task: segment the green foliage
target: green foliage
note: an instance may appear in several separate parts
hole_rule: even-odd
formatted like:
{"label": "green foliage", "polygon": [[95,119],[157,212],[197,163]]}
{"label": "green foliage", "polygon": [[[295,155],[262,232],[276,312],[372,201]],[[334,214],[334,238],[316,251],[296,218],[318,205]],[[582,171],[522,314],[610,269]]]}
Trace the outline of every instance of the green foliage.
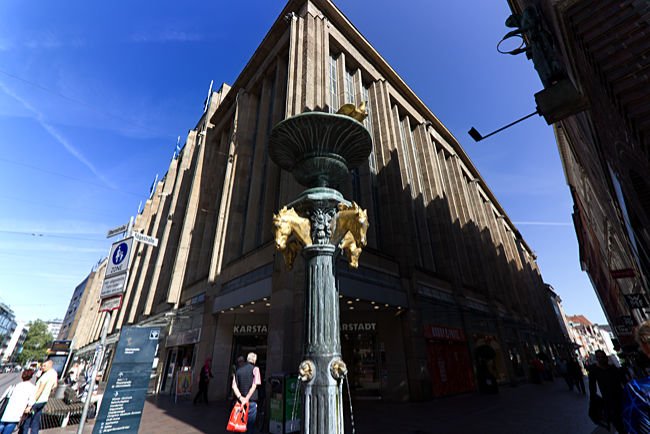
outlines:
{"label": "green foliage", "polygon": [[37,320],[28,324],[29,328],[23,347],[22,352],[18,355],[17,362],[22,365],[31,360],[38,361],[44,360],[47,355],[47,351],[50,347],[53,341],[53,337],[49,331],[46,323],[41,320]]}

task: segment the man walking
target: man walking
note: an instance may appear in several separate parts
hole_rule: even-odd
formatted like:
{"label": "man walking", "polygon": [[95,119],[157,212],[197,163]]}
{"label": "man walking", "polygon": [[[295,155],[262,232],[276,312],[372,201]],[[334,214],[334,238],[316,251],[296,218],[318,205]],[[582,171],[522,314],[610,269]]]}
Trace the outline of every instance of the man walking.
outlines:
{"label": "man walking", "polygon": [[35,402],[27,411],[30,415],[26,418],[25,423],[20,427],[19,434],[27,433],[38,434],[40,427],[40,422],[42,410],[46,405],[52,391],[56,388],[58,379],[56,371],[53,368],[53,361],[48,359],[44,362],[42,367],[43,373],[36,383]]}
{"label": "man walking", "polygon": [[620,369],[610,364],[607,356],[605,352],[598,349],[595,353],[597,363],[589,367],[589,390],[591,400],[597,395],[597,388],[600,390],[608,420],[615,428],[617,432],[623,434],[626,432],[624,428],[622,417],[622,402],[625,379]]}
{"label": "man walking", "polygon": [[247,432],[253,433],[254,429],[257,412],[257,407],[258,393],[257,388],[261,383],[261,375],[258,367],[254,366],[257,360],[257,355],[252,352],[247,355],[247,363],[238,368],[233,379],[232,388],[237,399],[244,405],[249,404],[247,427]]}

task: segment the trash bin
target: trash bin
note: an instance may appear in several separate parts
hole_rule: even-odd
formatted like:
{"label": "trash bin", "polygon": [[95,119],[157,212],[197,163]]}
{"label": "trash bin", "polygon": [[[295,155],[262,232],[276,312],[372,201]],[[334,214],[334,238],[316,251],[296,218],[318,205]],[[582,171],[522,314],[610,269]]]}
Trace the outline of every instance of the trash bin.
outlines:
{"label": "trash bin", "polygon": [[276,434],[280,434],[291,433],[300,431],[300,421],[301,405],[298,387],[298,379],[297,374],[280,373],[272,375],[270,379],[271,391],[269,406],[270,411],[269,420],[269,433]]}

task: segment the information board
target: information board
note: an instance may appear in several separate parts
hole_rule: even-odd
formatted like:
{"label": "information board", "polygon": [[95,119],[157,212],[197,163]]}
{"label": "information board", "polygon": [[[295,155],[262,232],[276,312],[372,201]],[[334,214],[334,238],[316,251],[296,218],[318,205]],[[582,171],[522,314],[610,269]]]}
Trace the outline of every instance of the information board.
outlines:
{"label": "information board", "polygon": [[153,361],[158,343],[160,331],[160,327],[123,327],[121,331],[109,377],[102,401],[93,430],[93,434],[116,432],[125,433],[137,433],[139,428],[150,378]]}
{"label": "information board", "polygon": [[122,273],[122,274],[108,278],[103,281],[102,287],[100,291],[100,299],[110,298],[123,293],[125,290],[128,273]]}

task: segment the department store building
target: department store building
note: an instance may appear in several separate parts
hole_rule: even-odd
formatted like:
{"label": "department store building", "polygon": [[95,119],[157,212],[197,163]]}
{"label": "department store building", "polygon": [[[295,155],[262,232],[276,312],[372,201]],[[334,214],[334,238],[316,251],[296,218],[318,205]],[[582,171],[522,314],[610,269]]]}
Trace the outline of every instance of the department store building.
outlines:
{"label": "department store building", "polygon": [[[283,119],[309,110],[335,112],[342,104],[368,102],[366,125],[373,137],[373,151],[365,164],[353,172],[341,192],[369,211],[368,244],[355,271],[340,259],[337,266],[343,357],[349,368],[353,394],[357,399],[418,400],[476,390],[477,349],[487,346],[495,351],[489,367],[502,384],[526,381],[529,361],[541,352],[556,358],[565,342],[533,253],[453,135],[330,0],[290,0],[235,82],[213,93],[205,113],[188,137],[182,150],[136,220],[135,229],[160,240],[158,248],[138,242],[122,307],[111,323],[111,337],[125,324],[163,324],[154,391],[170,394],[177,370],[192,369],[196,376],[207,357],[211,357],[214,380],[209,383],[211,399],[227,397],[235,358],[255,350],[263,375],[296,371],[302,354],[304,306],[304,263],[300,257],[289,272],[273,242],[272,215],[302,191],[289,172],[282,172],[267,156],[267,137],[272,127]],[[94,322],[88,346],[100,337],[101,314]]]}

